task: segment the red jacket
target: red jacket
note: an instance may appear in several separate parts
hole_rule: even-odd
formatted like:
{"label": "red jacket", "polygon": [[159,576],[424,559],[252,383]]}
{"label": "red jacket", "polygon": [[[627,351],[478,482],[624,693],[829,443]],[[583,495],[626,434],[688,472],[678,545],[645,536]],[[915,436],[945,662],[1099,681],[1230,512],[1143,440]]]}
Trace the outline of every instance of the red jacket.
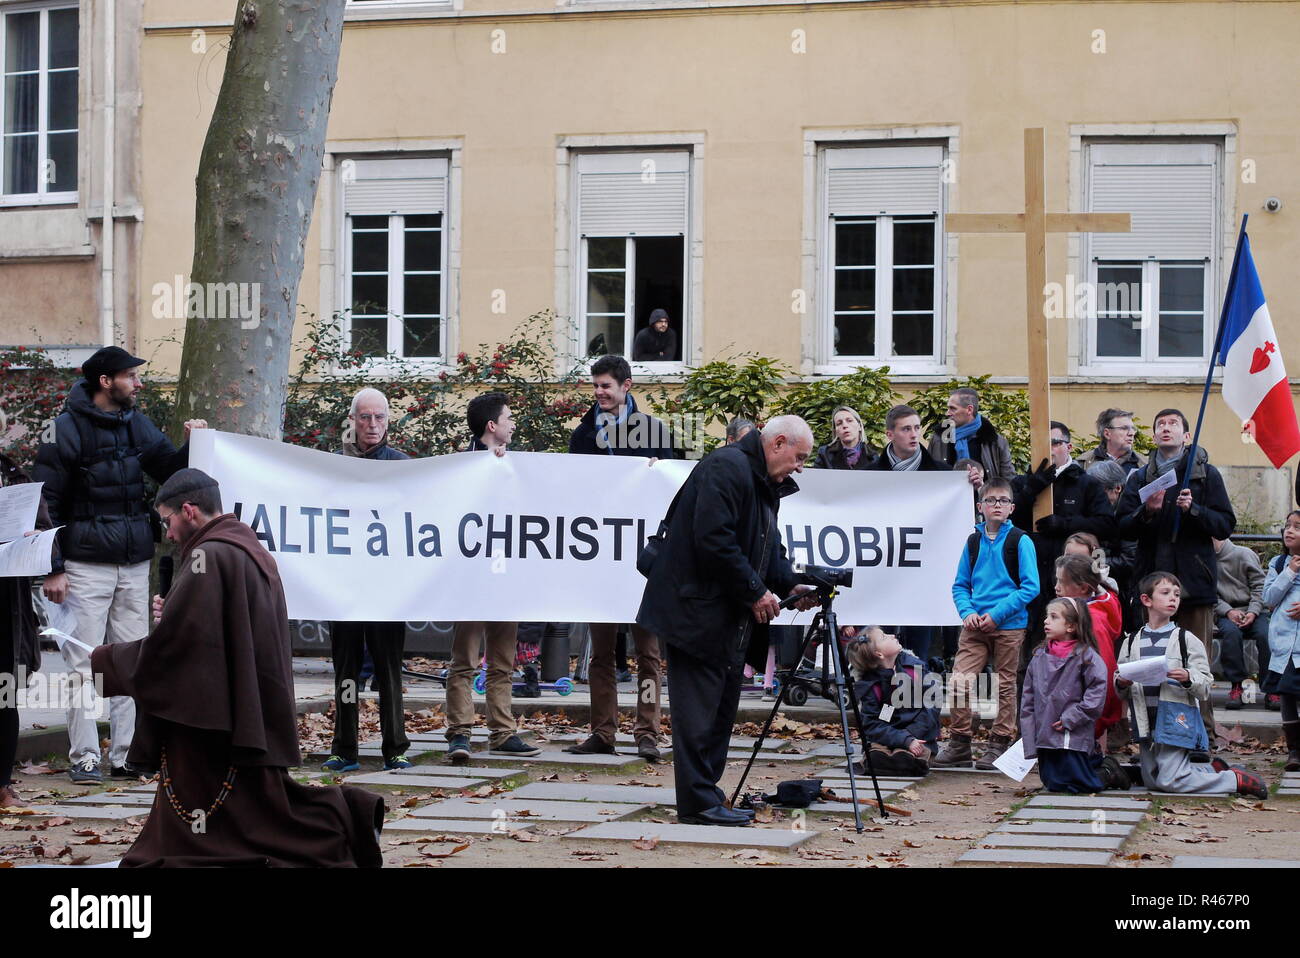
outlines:
{"label": "red jacket", "polygon": [[[1122,637],[1122,608],[1116,595],[1103,589],[1100,594],[1088,600],[1088,606],[1099,651],[1110,675],[1114,674],[1117,667],[1117,640]],[[1103,711],[1096,724],[1096,733],[1098,737],[1110,727],[1118,722],[1123,715],[1123,703],[1110,682]]]}

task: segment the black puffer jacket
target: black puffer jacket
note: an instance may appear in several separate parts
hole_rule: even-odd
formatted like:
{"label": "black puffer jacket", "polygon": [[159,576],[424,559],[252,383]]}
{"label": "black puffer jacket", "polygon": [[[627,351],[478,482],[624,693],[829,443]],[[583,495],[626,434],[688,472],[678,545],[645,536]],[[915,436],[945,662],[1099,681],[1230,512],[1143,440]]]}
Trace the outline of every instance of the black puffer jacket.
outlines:
{"label": "black puffer jacket", "polygon": [[43,492],[54,525],[63,525],[59,540],[63,559],[114,564],[132,564],[152,559],[155,540],[149,505],[145,500],[145,474],[161,483],[188,463],[188,443],[178,451],[151,421],[137,410],[128,409],[113,413],[104,412],[95,405],[84,380],[73,387],[64,410],[55,421],[55,442],[40,444],[32,479],[45,483]]}
{"label": "black puffer jacket", "polygon": [[750,607],[769,590],[783,598],[795,588],[794,574],[780,539],[777,518],[779,499],[799,490],[791,478],[776,487],[769,480],[761,436],[756,429],[736,443],[715,449],[694,468],[682,488],[668,532],[668,539],[649,577],[635,621],[671,646],[710,664],[725,666],[740,664],[753,641],[752,663],[767,651],[767,627],[755,624]]}
{"label": "black puffer jacket", "polygon": [[[1235,527],[1235,514],[1220,474],[1209,462],[1205,450],[1200,448],[1186,487],[1191,489],[1193,505],[1181,518],[1177,542],[1172,537],[1178,487],[1166,489],[1162,509],[1153,515],[1149,514],[1140,499],[1139,490],[1158,476],[1154,454],[1146,466],[1130,475],[1116,507],[1120,538],[1136,540],[1137,548],[1134,583],[1155,570],[1174,573],[1182,583],[1181,600],[1183,606],[1214,605],[1217,601],[1217,556],[1212,539],[1228,539]],[[1185,468],[1185,452],[1174,467],[1181,478]]]}

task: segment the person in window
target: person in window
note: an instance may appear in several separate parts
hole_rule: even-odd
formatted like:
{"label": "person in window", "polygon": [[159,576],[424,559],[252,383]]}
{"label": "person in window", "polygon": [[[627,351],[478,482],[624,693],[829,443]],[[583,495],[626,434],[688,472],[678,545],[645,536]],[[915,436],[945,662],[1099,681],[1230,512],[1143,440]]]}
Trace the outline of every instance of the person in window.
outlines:
{"label": "person in window", "polygon": [[675,331],[669,328],[668,312],[658,307],[651,312],[648,325],[637,333],[633,345],[633,362],[661,362],[674,361],[677,357],[677,336]]}
{"label": "person in window", "polygon": [[875,461],[877,453],[864,442],[861,418],[852,407],[841,405],[834,410],[832,416],[832,426],[835,438],[831,443],[819,447],[816,460],[816,468],[856,470],[869,468]]}

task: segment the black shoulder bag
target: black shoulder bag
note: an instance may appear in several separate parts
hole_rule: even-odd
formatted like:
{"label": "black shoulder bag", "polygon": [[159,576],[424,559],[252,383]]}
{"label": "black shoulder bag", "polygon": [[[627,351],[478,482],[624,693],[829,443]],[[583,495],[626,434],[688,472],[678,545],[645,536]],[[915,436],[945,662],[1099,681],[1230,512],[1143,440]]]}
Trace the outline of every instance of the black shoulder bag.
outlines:
{"label": "black shoulder bag", "polygon": [[636,563],[637,569],[644,577],[649,578],[657,560],[664,550],[669,528],[679,500],[687,482],[683,482],[673,499],[655,534],[648,537],[638,553]]}

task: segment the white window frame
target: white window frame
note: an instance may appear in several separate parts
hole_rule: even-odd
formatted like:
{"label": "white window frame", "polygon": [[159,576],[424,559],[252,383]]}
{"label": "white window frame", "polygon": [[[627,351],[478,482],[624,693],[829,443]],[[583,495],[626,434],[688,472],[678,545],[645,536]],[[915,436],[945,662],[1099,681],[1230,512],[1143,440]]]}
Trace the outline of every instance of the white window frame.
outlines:
{"label": "white window frame", "polygon": [[[587,346],[591,338],[587,331],[587,246],[580,221],[580,170],[584,158],[608,157],[612,167],[640,169],[643,160],[672,156],[672,170],[686,172],[685,230],[681,233],[653,231],[636,233],[595,231],[591,238],[623,236],[629,239],[625,264],[625,354],[635,373],[671,377],[685,373],[688,367],[701,361],[700,325],[702,238],[699,182],[703,149],[703,136],[665,138],[633,135],[628,137],[564,137],[559,143],[560,186],[557,199],[561,213],[556,225],[565,230],[557,245],[557,307],[559,317],[569,316],[568,329],[557,330],[557,352],[563,365],[587,360]],[[668,362],[632,362],[631,355],[636,330],[631,328],[636,307],[634,296],[636,280],[632,241],[639,237],[683,236],[682,299],[679,334],[681,360]]]}
{"label": "white window frame", "polygon": [[[1098,145],[1131,144],[1158,149],[1163,146],[1189,146],[1213,149],[1213,221],[1209,254],[1205,261],[1205,295],[1204,344],[1200,358],[1173,357],[1161,358],[1155,353],[1158,333],[1159,264],[1191,263],[1187,258],[1170,257],[1159,261],[1153,256],[1131,260],[1103,257],[1101,264],[1143,264],[1143,282],[1147,283],[1143,300],[1143,354],[1142,358],[1100,357],[1096,354],[1097,329],[1094,315],[1087,311],[1069,324],[1069,375],[1084,381],[1106,382],[1143,381],[1172,382],[1203,382],[1207,371],[1227,274],[1227,257],[1235,242],[1235,226],[1228,212],[1235,208],[1236,158],[1236,124],[1214,123],[1079,124],[1071,126],[1071,211],[1089,211],[1090,201],[1091,148]],[[1094,253],[1095,241],[1090,234],[1072,234],[1069,241],[1068,274],[1095,285],[1098,280]],[[1221,377],[1222,369],[1216,369],[1213,376]]]}
{"label": "white window frame", "polygon": [[[839,375],[861,367],[889,366],[891,373],[923,375],[946,374],[945,356],[951,355],[948,334],[947,262],[950,245],[943,227],[949,197],[945,173],[954,161],[948,140],[889,139],[873,138],[874,142],[818,142],[816,157],[817,235],[815,317],[815,374]],[[893,315],[893,225],[898,221],[929,219],[928,214],[879,212],[833,217],[829,210],[829,170],[837,159],[853,155],[837,151],[880,150],[914,151],[918,149],[938,150],[938,208],[932,216],[935,227],[934,272],[934,351],[928,356],[891,356]],[[835,355],[834,346],[835,295],[835,220],[874,220],[876,227],[875,314],[876,354],[869,356]],[[904,160],[917,154],[898,154]]]}
{"label": "white window frame", "polygon": [[[0,5],[0,140],[9,106],[4,95],[4,79],[8,66],[5,62],[7,22],[5,18],[10,14],[40,12],[38,68],[37,141],[38,145],[37,162],[38,171],[45,171],[48,158],[48,138],[51,132],[48,128],[49,66],[49,12],[70,9],[78,9],[78,63],[76,68],[78,75],[78,121],[80,117],[80,93],[83,56],[80,25],[84,14],[78,3],[56,2],[7,5]],[[37,193],[10,194],[0,193],[0,207],[77,204],[79,197],[79,190],[52,192],[45,190],[44,175],[38,172]],[[81,162],[82,131],[79,125],[75,129],[52,131],[56,133],[77,133],[76,147],[79,166]],[[0,142],[0,189],[3,189],[5,172],[3,144]],[[73,68],[58,68],[53,72],[66,72]]]}
{"label": "white window frame", "polygon": [[[362,162],[438,161],[443,163],[447,186],[440,224],[439,355],[427,357],[401,357],[405,363],[413,363],[432,373],[449,368],[448,358],[454,342],[449,315],[453,298],[451,290],[452,206],[452,163],[446,156],[402,154],[357,154],[333,157],[333,167],[338,178],[338,239],[339,261],[337,301],[344,346],[351,348],[352,219],[346,205],[344,177],[340,174],[347,160]],[[401,356],[404,310],[404,261],[405,213],[388,213],[388,265],[387,342],[390,351]],[[379,376],[395,374],[397,370],[386,356],[368,358],[362,367],[367,373]]]}

